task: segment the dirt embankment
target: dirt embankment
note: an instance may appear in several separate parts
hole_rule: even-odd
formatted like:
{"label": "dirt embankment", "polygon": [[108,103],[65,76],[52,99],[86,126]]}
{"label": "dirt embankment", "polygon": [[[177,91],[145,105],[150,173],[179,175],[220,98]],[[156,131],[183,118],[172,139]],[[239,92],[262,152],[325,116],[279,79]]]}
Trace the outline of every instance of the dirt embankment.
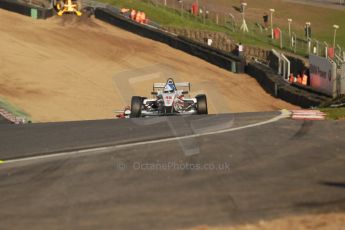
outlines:
{"label": "dirt embankment", "polygon": [[265,111],[296,107],[268,95],[253,78],[243,74],[234,74],[187,54],[160,43],[149,40],[109,25],[92,18],[78,18],[72,15],[57,17],[47,20],[36,20],[6,11],[0,9],[0,48],[1,52],[0,71],[0,96],[31,115],[32,121],[60,121],[113,118],[115,109],[121,109],[129,103],[131,95],[138,95],[147,96],[150,92],[153,82],[165,81],[167,77],[173,77],[178,81],[190,81],[193,85],[194,94],[201,92],[207,93],[210,113],[235,112]]}
{"label": "dirt embankment", "polygon": [[217,227],[199,226],[188,230],[293,230],[291,229],[298,230],[345,230],[345,213],[329,213],[331,214],[307,215],[298,216],[282,218],[270,221],[261,221],[256,224],[249,224],[240,226],[228,227]]}

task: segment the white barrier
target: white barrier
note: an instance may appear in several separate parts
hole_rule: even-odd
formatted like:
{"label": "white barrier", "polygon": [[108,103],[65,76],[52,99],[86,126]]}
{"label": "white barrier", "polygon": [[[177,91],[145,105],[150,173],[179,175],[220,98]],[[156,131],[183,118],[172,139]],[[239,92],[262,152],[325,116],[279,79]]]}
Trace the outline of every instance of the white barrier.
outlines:
{"label": "white barrier", "polygon": [[290,62],[286,56],[282,53],[277,52],[276,50],[272,49],[272,53],[278,58],[278,71],[277,69],[278,75],[282,76],[285,81],[289,81],[289,78],[291,70],[291,66]]}
{"label": "white barrier", "polygon": [[289,81],[289,77],[291,72],[291,66],[290,62],[287,57],[283,54],[281,54],[281,55],[283,62],[283,75],[282,75],[285,81]]}

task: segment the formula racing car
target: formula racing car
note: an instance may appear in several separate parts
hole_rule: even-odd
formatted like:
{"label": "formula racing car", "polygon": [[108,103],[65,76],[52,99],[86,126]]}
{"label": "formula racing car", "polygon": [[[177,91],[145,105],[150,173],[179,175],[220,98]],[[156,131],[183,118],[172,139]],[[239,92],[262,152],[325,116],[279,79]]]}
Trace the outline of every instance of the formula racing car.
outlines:
{"label": "formula racing car", "polygon": [[[137,96],[133,96],[131,100],[130,117],[133,118],[151,116],[183,115],[204,114],[208,114],[206,95],[202,94],[198,95],[194,98],[189,98],[185,95],[188,95],[191,87],[190,82],[175,83],[173,79],[169,78],[166,83],[153,83],[153,90],[151,94],[155,97],[151,99],[144,97]],[[176,87],[183,88],[185,89],[179,89]]]}

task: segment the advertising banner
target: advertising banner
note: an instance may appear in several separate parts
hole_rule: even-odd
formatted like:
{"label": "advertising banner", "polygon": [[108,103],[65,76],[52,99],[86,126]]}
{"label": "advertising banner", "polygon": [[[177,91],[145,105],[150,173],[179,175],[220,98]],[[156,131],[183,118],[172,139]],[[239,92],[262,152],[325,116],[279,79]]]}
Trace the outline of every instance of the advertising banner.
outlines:
{"label": "advertising banner", "polygon": [[336,97],[336,70],[337,68],[335,63],[327,58],[314,55],[311,54],[309,57],[310,67],[310,86],[316,91],[332,97]]}

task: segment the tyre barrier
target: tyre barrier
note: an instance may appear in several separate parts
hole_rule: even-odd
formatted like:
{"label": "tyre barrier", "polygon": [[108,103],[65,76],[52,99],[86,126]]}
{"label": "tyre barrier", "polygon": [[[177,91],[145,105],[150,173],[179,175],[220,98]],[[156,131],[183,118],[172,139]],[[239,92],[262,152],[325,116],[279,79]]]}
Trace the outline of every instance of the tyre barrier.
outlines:
{"label": "tyre barrier", "polygon": [[45,19],[53,16],[54,14],[53,9],[40,8],[40,7],[26,5],[22,3],[4,0],[1,0],[0,3],[0,8],[10,11],[18,13],[24,15],[29,16],[36,19]]}
{"label": "tyre barrier", "polygon": [[141,36],[164,43],[170,46],[202,59],[210,63],[218,66],[232,72],[240,73],[244,73],[244,60],[238,57],[231,54],[226,54],[211,47],[206,46],[178,36],[164,31],[154,27],[137,23],[119,14],[117,14],[108,9],[104,8],[95,8],[95,17],[98,19],[106,22]]}
{"label": "tyre barrier", "polygon": [[323,103],[331,100],[331,98],[322,95],[307,91],[306,90],[294,87],[285,81],[270,68],[264,65],[257,63],[249,63],[246,68],[246,73],[255,78],[264,89],[265,91],[274,96],[279,98],[292,104],[297,105],[303,108],[308,108],[318,106]]}

